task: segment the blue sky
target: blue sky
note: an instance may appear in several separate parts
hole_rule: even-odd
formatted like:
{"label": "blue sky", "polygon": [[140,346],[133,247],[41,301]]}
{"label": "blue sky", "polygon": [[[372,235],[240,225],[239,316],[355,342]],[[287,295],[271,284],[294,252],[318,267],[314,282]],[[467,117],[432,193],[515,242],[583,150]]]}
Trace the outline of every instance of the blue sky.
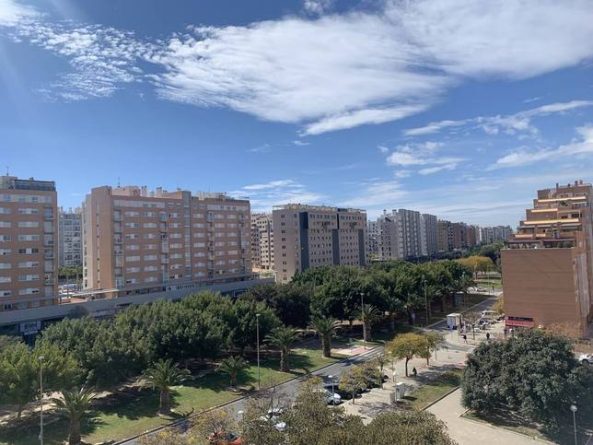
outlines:
{"label": "blue sky", "polygon": [[538,189],[578,179],[593,180],[593,4],[588,0],[358,0],[182,0],[171,2],[147,0],[0,0],[0,166],[19,176],[56,180],[62,206],[76,207],[91,187],[119,183],[226,192],[251,198],[253,209],[264,210],[289,201],[366,208],[372,218],[384,209],[407,208],[433,213],[443,218],[480,224],[516,224]]}

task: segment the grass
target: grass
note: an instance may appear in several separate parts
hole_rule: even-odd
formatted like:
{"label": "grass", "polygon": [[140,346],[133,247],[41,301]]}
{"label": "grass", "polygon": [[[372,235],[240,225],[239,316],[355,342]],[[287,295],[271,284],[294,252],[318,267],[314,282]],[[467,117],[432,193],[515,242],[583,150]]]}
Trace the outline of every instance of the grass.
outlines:
{"label": "grass", "polygon": [[[168,423],[185,414],[201,411],[239,398],[242,394],[230,391],[228,376],[217,372],[212,372],[192,380],[183,385],[174,388],[174,412],[172,416],[162,417],[157,415],[159,396],[156,391],[145,389],[129,389],[97,403],[96,409],[82,425],[83,438],[85,442],[94,443],[125,438]],[[260,368],[262,387],[267,387],[287,381],[297,376],[306,374],[337,361],[339,357],[326,358],[322,356],[321,351],[316,349],[294,349],[291,358],[291,373],[278,372],[279,360],[276,356],[262,360]],[[39,443],[38,436],[37,418],[27,418],[20,423],[0,428],[0,445],[34,445]],[[67,420],[48,413],[46,418],[45,437],[45,445],[61,445],[67,436]],[[239,376],[239,387],[247,389],[257,387],[257,366],[252,365]]]}
{"label": "grass", "polygon": [[424,384],[404,398],[410,402],[411,407],[418,410],[422,410],[452,390],[460,385],[462,370],[455,369],[442,374],[437,378]]}

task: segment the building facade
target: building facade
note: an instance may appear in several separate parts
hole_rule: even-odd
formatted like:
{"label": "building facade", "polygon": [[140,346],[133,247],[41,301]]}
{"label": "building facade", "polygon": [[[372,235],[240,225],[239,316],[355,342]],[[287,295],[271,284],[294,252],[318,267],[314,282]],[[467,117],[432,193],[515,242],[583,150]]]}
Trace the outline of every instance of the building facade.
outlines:
{"label": "building facade", "polygon": [[389,214],[385,212],[377,219],[378,235],[378,259],[382,261],[403,259],[401,227],[398,220],[396,213]]}
{"label": "building facade", "polygon": [[274,237],[273,230],[272,215],[268,213],[255,213],[251,215],[251,239],[252,267],[256,270],[273,270],[274,266]]}
{"label": "building facade", "polygon": [[103,297],[110,297],[182,288],[186,285],[220,283],[251,278],[250,229],[250,201],[233,199],[218,193],[205,193],[194,195],[188,191],[168,192],[160,188],[153,192],[148,192],[146,187],[104,187],[93,188],[83,204],[83,276],[85,289],[104,290]]}
{"label": "building facade", "polygon": [[371,221],[369,220],[367,224],[367,252],[369,259],[379,259],[379,226],[377,221]]}
{"label": "building facade", "polygon": [[25,309],[58,304],[57,277],[58,258],[57,229],[57,195],[54,181],[40,181],[32,179],[21,179],[11,176],[1,176],[0,181],[0,311]]}
{"label": "building facade", "polygon": [[506,241],[512,236],[513,232],[510,226],[496,226],[492,227],[481,227],[480,230],[481,236],[480,240],[482,243],[489,244],[499,241]]}
{"label": "building facade", "polygon": [[58,215],[58,233],[59,267],[75,267],[82,266],[82,219],[81,210],[79,209],[65,211],[60,208]]}
{"label": "building facade", "polygon": [[436,254],[438,250],[437,239],[438,230],[437,227],[437,218],[435,215],[427,214],[422,214],[420,219],[421,223],[421,256],[432,256]]}
{"label": "building facade", "polygon": [[532,208],[527,210],[525,220],[521,221],[516,234],[509,239],[501,253],[505,313],[507,327],[549,327],[556,325],[572,330],[574,335],[584,335],[591,320],[591,292],[593,288],[593,190],[590,184],[577,181],[572,184],[538,191]]}
{"label": "building facade", "polygon": [[297,273],[313,268],[328,265],[343,265],[362,266],[366,264],[367,257],[366,248],[366,234],[367,222],[366,213],[362,210],[295,204],[289,204],[275,208],[273,212],[275,273],[277,282],[287,283]]}
{"label": "building facade", "polygon": [[400,227],[400,237],[402,254],[404,259],[411,258],[416,258],[422,255],[421,250],[421,215],[418,211],[403,209],[398,209],[397,214],[397,220]]}

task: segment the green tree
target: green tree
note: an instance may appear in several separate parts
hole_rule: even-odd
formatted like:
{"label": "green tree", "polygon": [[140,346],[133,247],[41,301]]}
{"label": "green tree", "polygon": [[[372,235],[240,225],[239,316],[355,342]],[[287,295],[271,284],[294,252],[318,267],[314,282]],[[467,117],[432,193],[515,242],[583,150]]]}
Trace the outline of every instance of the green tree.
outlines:
{"label": "green tree", "polygon": [[411,333],[407,333],[396,336],[393,340],[386,344],[385,348],[387,352],[397,359],[405,359],[405,375],[408,376],[408,362],[416,356],[419,357],[426,358],[429,350],[425,336],[421,334]]}
{"label": "green tree", "polygon": [[555,431],[563,425],[571,425],[569,406],[575,401],[584,413],[593,408],[591,393],[593,386],[593,370],[578,364],[568,340],[539,330],[531,330],[520,333],[504,342],[497,341],[480,344],[468,358],[462,381],[463,397],[463,405],[481,414],[489,415],[498,411],[511,412],[524,417],[531,421],[543,424],[550,431]]}
{"label": "green tree", "polygon": [[354,405],[357,393],[367,388],[367,376],[363,368],[359,366],[354,366],[341,374],[338,386],[340,390],[347,392],[352,394],[352,401]]}
{"label": "green tree", "polygon": [[157,389],[160,393],[159,406],[159,412],[162,414],[169,414],[171,411],[171,387],[181,384],[189,375],[189,371],[185,369],[181,369],[170,359],[166,360],[160,360],[156,362],[149,368],[144,373],[143,379],[151,385],[153,389]]}
{"label": "green tree", "polygon": [[316,317],[312,319],[312,326],[319,336],[321,340],[322,349],[322,353],[324,357],[331,357],[331,340],[336,328],[336,322],[333,318],[321,317]]}
{"label": "green tree", "polygon": [[267,343],[280,351],[280,371],[285,372],[290,372],[290,367],[289,358],[292,345],[297,341],[298,337],[297,331],[295,329],[287,327],[277,327],[265,338]]}
{"label": "green tree", "polygon": [[380,318],[380,314],[376,307],[369,304],[366,304],[360,308],[360,317],[362,321],[363,327],[363,337],[364,341],[371,341],[371,334],[372,324]]}
{"label": "green tree", "polygon": [[438,351],[445,343],[445,338],[440,332],[431,331],[424,334],[427,350],[425,357],[427,361],[427,365],[429,365],[429,361],[432,353]]}
{"label": "green tree", "polygon": [[425,411],[419,412],[384,412],[375,417],[369,425],[365,428],[364,435],[366,439],[366,443],[376,445],[389,445],[393,444],[404,445],[455,445],[455,442],[447,434],[445,424],[430,413]]}
{"label": "green tree", "polygon": [[224,359],[219,365],[218,369],[222,372],[228,374],[230,378],[230,383],[231,387],[236,387],[237,383],[238,375],[244,370],[249,367],[248,361],[239,356],[231,356]]}
{"label": "green tree", "polygon": [[0,403],[14,405],[17,407],[17,418],[20,418],[24,406],[33,400],[38,393],[39,383],[37,368],[34,362],[32,353],[28,347],[22,343],[16,343],[6,346],[0,353]]}
{"label": "green tree", "polygon": [[90,389],[83,387],[79,389],[65,390],[61,391],[61,397],[52,399],[57,408],[69,418],[69,430],[68,445],[77,445],[81,443],[81,420],[89,411],[95,395]]}

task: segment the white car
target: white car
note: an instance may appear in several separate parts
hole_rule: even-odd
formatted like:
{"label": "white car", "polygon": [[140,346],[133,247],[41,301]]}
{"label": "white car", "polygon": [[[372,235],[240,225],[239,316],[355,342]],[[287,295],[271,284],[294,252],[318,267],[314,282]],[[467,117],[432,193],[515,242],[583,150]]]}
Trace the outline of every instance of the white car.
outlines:
{"label": "white car", "polygon": [[583,353],[582,355],[581,353],[578,359],[579,362],[586,365],[593,364],[593,354],[589,354]]}
{"label": "white car", "polygon": [[330,405],[338,405],[342,403],[342,399],[340,395],[336,393],[324,388],[320,388],[319,390],[324,396],[327,404]]}

